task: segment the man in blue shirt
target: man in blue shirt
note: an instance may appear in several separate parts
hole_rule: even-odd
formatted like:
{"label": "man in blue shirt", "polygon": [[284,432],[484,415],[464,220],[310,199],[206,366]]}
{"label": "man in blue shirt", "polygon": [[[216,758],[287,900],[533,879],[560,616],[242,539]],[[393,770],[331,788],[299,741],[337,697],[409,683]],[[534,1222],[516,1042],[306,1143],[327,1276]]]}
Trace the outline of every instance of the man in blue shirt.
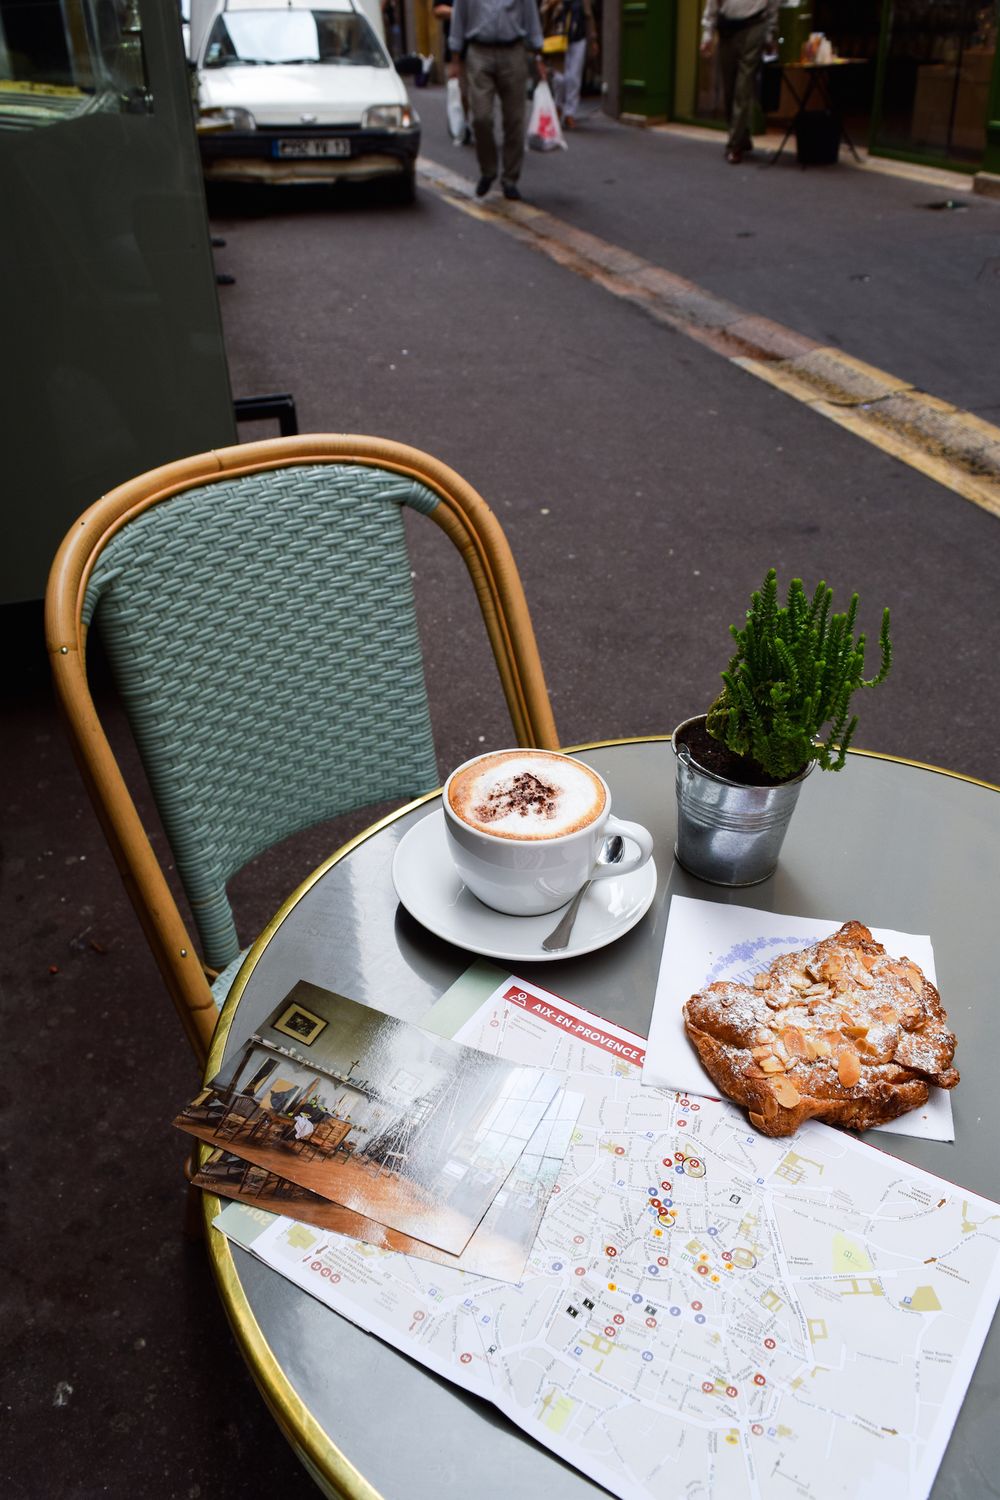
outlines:
{"label": "man in blue shirt", "polygon": [[454,0],[448,42],[453,58],[449,65],[449,76],[457,76],[459,58],[464,58],[473,132],[480,175],[475,190],[477,197],[484,197],[497,177],[498,155],[493,123],[494,101],[499,96],[503,134],[501,184],[505,199],[521,199],[518,183],[524,155],[526,93],[530,55],[540,55],[543,39],[536,0]]}

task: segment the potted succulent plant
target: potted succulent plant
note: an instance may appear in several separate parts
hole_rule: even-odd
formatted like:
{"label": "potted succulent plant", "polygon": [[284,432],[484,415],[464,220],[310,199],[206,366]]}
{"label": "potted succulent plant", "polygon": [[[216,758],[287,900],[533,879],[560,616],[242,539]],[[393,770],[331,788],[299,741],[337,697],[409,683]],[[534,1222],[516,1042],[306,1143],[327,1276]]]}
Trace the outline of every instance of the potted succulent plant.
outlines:
{"label": "potted succulent plant", "polygon": [[832,590],[822,581],[809,599],[800,579],[792,579],[784,607],[778,604],[776,571],[772,568],[752,598],[744,627],[729,626],[737,648],[722,676],[723,689],[707,713],[684,721],[673,733],[678,811],[677,858],[688,871],[712,883],[735,886],[755,884],[772,874],[803,781],[817,763],[823,770],[842,770],[858,721],[849,708],[856,689],[877,687],[887,676],[892,660],[888,609],[884,609],[879,639],[880,667],[874,678],[864,678],[866,637],[854,636],[859,596],[853,595],[845,613],[831,613]]}

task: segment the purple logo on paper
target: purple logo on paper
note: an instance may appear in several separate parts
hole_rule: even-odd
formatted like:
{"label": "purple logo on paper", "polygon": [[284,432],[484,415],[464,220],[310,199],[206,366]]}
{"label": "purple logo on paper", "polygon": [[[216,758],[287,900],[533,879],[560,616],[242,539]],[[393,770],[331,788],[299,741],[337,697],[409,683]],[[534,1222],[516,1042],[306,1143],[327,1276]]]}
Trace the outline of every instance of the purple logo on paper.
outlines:
{"label": "purple logo on paper", "polygon": [[[793,936],[763,936],[738,942],[717,960],[703,982],[707,985],[722,977],[737,983],[752,983],[753,976],[767,967],[770,960],[767,949],[786,951],[807,947],[820,939],[817,937]],[[739,964],[747,967],[736,968]]]}

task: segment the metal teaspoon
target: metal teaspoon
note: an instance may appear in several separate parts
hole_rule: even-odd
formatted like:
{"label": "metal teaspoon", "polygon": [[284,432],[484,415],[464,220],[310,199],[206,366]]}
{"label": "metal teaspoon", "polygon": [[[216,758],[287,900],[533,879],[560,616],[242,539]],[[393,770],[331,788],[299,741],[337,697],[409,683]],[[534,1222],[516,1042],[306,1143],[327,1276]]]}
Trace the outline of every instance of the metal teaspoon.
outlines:
{"label": "metal teaspoon", "polygon": [[[542,942],[541,947],[548,952],[561,951],[567,947],[572,929],[582,900],[592,883],[592,878],[583,883],[555,928]],[[608,839],[602,848],[598,864],[613,864],[621,860],[624,852],[624,840],[619,834]]]}

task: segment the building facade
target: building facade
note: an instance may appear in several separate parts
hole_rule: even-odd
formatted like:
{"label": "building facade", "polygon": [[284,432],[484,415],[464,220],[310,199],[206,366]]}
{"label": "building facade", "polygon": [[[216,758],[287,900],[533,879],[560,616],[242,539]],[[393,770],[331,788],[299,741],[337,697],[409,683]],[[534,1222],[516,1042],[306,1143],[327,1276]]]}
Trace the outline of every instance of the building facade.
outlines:
{"label": "building facade", "polygon": [[[1000,173],[1000,74],[997,46],[1000,0],[798,0],[779,7],[780,57],[785,66],[797,61],[802,42],[814,31],[826,35],[838,56],[854,60],[854,66],[830,73],[831,88],[852,138],[875,154],[966,170]],[[611,114],[644,121],[673,120],[703,124],[722,124],[721,88],[714,59],[699,54],[701,0],[622,0],[618,8],[606,7],[604,22],[604,66],[606,105]],[[772,65],[762,74],[761,113],[777,120],[790,114],[790,97],[782,84],[781,69]]]}

